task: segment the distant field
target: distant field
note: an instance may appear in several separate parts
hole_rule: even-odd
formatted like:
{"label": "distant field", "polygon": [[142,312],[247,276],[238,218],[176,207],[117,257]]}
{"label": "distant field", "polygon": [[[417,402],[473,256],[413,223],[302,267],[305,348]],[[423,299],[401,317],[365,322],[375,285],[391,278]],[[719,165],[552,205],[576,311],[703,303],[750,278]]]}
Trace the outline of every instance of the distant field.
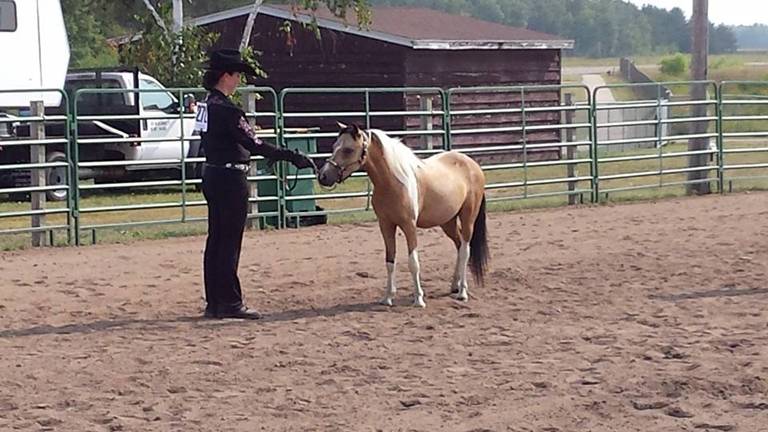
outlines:
{"label": "distant field", "polygon": [[[709,60],[711,66],[717,65],[719,62],[737,64],[761,62],[768,62],[768,55],[764,53],[748,52],[750,53],[723,54],[721,55],[710,55]],[[565,55],[562,62],[563,68],[574,67],[601,66],[619,66],[620,57],[598,58],[571,57]],[[659,64],[662,58],[669,56],[668,53],[663,55],[637,56],[628,56],[637,65]]]}

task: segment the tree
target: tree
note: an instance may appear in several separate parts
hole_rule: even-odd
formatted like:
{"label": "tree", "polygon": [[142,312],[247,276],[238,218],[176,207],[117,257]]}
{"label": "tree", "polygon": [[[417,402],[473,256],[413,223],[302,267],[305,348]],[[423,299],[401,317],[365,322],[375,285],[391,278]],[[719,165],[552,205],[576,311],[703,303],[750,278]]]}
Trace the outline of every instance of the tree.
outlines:
{"label": "tree", "polygon": [[731,28],[722,24],[716,27],[710,23],[710,53],[716,54],[729,53],[735,53],[738,47],[738,44],[736,36]]}
{"label": "tree", "polygon": [[[170,25],[161,26],[149,12],[145,10],[144,14],[136,15],[135,19],[141,26],[141,37],[134,41],[123,45],[120,51],[120,59],[123,64],[140,66],[145,71],[167,86],[172,87],[184,87],[197,86],[202,78],[203,64],[207,59],[206,50],[212,46],[218,38],[217,34],[207,32],[201,28],[188,26],[183,27],[178,36],[170,31]],[[158,4],[157,11],[163,23],[172,23],[172,7],[170,2]]]}
{"label": "tree", "polygon": [[61,4],[68,36],[71,48],[70,66],[75,68],[84,67],[90,67],[108,64],[115,64],[117,60],[117,51],[108,45],[103,23],[98,19],[96,14],[91,14],[89,10],[97,9],[101,4],[101,0],[62,0]]}
{"label": "tree", "polygon": [[472,8],[472,15],[483,20],[494,22],[504,22],[505,16],[497,0],[474,0]]}
{"label": "tree", "polygon": [[680,52],[689,51],[690,43],[690,37],[685,17],[681,9],[675,7],[670,11],[648,5],[642,7],[642,11],[652,28],[651,36],[652,50],[656,52]]}
{"label": "tree", "polygon": [[[156,0],[155,8],[163,24],[158,23],[149,10],[135,16],[135,20],[139,25],[135,40],[124,45],[120,51],[120,60],[124,64],[141,66],[144,70],[169,87],[186,87],[197,86],[202,79],[203,65],[207,58],[207,51],[218,40],[218,34],[208,32],[200,27],[184,26],[179,34],[171,33],[172,11],[172,2]],[[370,9],[367,5],[367,0],[299,0],[292,3],[298,9],[307,8],[315,11],[324,3],[333,14],[346,19],[348,8],[354,9],[360,26],[366,25],[370,20]],[[247,47],[243,53],[244,59],[251,64],[260,76],[265,77],[267,73],[259,66],[258,53]]]}

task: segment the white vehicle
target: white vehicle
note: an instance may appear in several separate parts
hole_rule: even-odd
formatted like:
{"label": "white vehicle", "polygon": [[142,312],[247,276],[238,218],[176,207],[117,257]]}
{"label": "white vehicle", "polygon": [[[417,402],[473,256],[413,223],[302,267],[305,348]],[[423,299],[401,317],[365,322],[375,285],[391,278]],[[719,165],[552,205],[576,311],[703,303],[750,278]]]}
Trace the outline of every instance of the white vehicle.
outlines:
{"label": "white vehicle", "polygon": [[[71,104],[77,104],[78,117],[123,114],[131,118],[79,121],[78,137],[94,141],[97,137],[126,139],[131,138],[148,139],[116,143],[105,143],[99,150],[88,149],[85,144],[80,146],[81,160],[121,160],[146,162],[176,160],[197,155],[198,141],[179,140],[183,128],[185,138],[193,136],[195,120],[190,116],[180,117],[180,110],[190,114],[194,109],[194,101],[190,98],[180,103],[175,95],[165,90],[164,86],[154,78],[135,69],[103,69],[87,71],[72,71],[67,76],[64,88],[69,96]],[[139,93],[127,91],[118,93],[83,93],[75,101],[77,89],[120,89],[127,90],[136,89],[157,91]],[[161,165],[143,163],[139,165],[125,165],[126,171],[142,171],[165,167]],[[143,117],[139,121],[136,116]]]}
{"label": "white vehicle", "polygon": [[3,90],[61,89],[64,83],[70,56],[66,30],[59,0],[0,0],[0,53],[2,53],[4,66],[0,70],[0,107],[29,107],[31,101],[43,100],[46,106],[58,106],[61,100],[58,93],[8,93]]}
{"label": "white vehicle", "polygon": [[[32,101],[44,101],[47,114],[59,115],[65,112],[64,102],[59,92],[19,91],[24,90],[64,89],[69,97],[71,114],[73,110],[75,92],[81,88],[137,89],[151,89],[164,90],[164,86],[154,78],[135,69],[85,70],[67,72],[69,48],[59,0],[0,0],[0,52],[6,60],[13,59],[13,67],[0,67],[0,165],[29,163],[29,146],[3,146],[3,142],[29,136],[29,125],[19,121],[15,126],[11,122],[27,109]],[[124,115],[130,118],[81,121],[77,124],[78,138],[88,143],[78,143],[80,162],[111,161],[126,161],[124,164],[79,169],[80,178],[93,178],[97,181],[134,181],[149,178],[179,178],[180,166],[161,163],[197,155],[199,141],[178,140],[182,129],[185,137],[193,136],[194,118],[180,119],[180,110],[192,112],[192,101],[179,102],[176,96],[166,91],[137,94],[127,91],[123,93],[84,93],[77,102],[78,116]],[[0,174],[0,189],[29,186],[31,170],[2,170]],[[66,160],[65,145],[47,145],[46,158],[49,162]],[[62,185],[66,180],[66,168],[52,168],[47,173],[47,185]],[[64,122],[46,124],[47,137],[60,137],[66,134]],[[48,192],[50,200],[66,199],[66,189]],[[115,142],[131,138],[148,138],[147,142],[137,141]],[[139,120],[138,116],[156,117]],[[142,162],[132,166],[131,161]]]}

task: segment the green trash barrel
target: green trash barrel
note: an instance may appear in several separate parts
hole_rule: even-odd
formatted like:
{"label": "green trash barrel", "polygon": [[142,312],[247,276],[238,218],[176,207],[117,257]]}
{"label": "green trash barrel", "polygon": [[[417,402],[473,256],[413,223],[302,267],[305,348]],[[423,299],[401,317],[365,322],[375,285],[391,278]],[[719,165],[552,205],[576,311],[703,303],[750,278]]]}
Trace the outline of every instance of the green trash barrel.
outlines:
{"label": "green trash barrel", "polygon": [[[305,196],[314,194],[314,182],[312,178],[293,180],[297,170],[290,162],[283,165],[287,168],[286,180],[289,187],[296,186],[291,190],[285,190],[287,196]],[[316,139],[312,137],[293,137],[285,140],[287,148],[299,150],[306,154],[316,153],[317,149]],[[313,212],[319,210],[314,199],[305,199],[307,200],[287,201],[286,212]],[[258,197],[275,197],[278,193],[278,181],[272,180],[257,180]],[[277,200],[257,203],[259,213],[276,212],[278,204]],[[299,222],[301,226],[325,223],[325,218],[314,216],[299,216]],[[258,175],[272,175],[273,171],[266,168],[266,160],[259,160],[256,165]],[[279,218],[273,217],[260,218],[260,227],[263,228],[267,225],[277,227]],[[293,134],[312,131],[308,129],[292,130],[287,128],[286,132]],[[290,217],[287,222],[289,226],[296,226],[295,217]],[[300,175],[310,174],[312,170],[302,169]]]}

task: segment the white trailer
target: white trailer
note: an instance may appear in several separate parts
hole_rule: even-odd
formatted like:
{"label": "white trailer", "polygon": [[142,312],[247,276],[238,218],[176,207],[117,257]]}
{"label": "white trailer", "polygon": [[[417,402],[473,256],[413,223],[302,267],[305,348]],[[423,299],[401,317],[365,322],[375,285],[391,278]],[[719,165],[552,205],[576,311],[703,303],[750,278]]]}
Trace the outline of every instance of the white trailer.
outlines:
{"label": "white trailer", "polygon": [[44,101],[45,106],[58,106],[60,102],[60,94],[56,92],[3,92],[10,90],[63,89],[70,56],[70,50],[61,7],[59,0],[0,0],[0,53],[2,53],[4,66],[0,68],[0,107],[7,108],[29,107],[31,101]]}
{"label": "white trailer", "polygon": [[[28,147],[3,145],[3,141],[28,136],[29,123],[22,124],[21,119],[11,112],[26,111],[34,101],[43,101],[47,112],[59,115],[67,109],[59,91],[42,91],[64,89],[73,105],[75,90],[83,88],[124,89],[125,93],[102,98],[93,94],[78,101],[79,114],[95,116],[111,114],[126,115],[126,120],[78,122],[79,139],[87,138],[89,143],[79,147],[79,162],[125,161],[111,166],[80,169],[79,177],[108,181],[136,181],[156,176],[178,178],[181,166],[167,161],[198,156],[199,141],[179,140],[183,128],[185,138],[193,136],[194,118],[188,115],[180,119],[180,110],[188,114],[195,109],[165,90],[163,85],[151,76],[124,68],[94,70],[68,71],[70,51],[60,0],[0,0],[0,52],[4,63],[0,70],[0,165],[25,164],[30,162]],[[31,170],[6,170],[0,171],[0,190],[28,186]],[[45,162],[66,162],[66,152],[63,144],[45,146]],[[67,177],[64,166],[47,170],[47,185],[64,185]],[[63,121],[45,125],[46,131],[58,136],[65,134]],[[49,200],[64,200],[68,194],[66,188],[48,192]],[[158,90],[151,93],[133,94],[134,89]],[[147,116],[138,121],[137,116]]]}

